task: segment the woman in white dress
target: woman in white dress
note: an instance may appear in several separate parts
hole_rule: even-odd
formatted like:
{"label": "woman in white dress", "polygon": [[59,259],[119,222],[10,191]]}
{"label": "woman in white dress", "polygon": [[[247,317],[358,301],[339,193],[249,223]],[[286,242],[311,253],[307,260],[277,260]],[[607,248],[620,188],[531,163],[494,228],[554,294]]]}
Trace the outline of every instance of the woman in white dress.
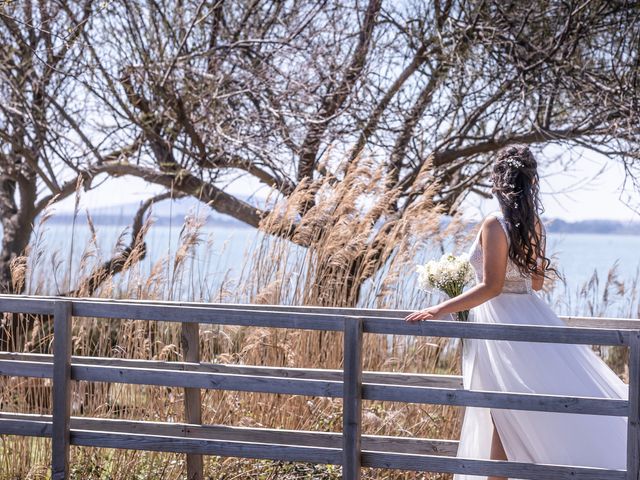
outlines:
{"label": "woman in white dress", "polygon": [[[470,321],[476,322],[557,326],[565,324],[534,291],[541,289],[548,271],[553,270],[545,253],[545,233],[539,217],[542,210],[538,194],[537,162],[526,145],[514,145],[502,149],[497,155],[492,174],[493,190],[501,208],[484,219],[469,253],[476,275],[476,284],[461,295],[407,316],[406,321],[440,319],[458,311],[471,309]],[[457,456],[464,458],[493,459],[532,463],[596,467],[625,470],[626,464],[627,418],[622,417],[466,407]],[[467,339],[464,343],[462,368],[464,389],[628,399],[628,387],[589,346]],[[505,480],[501,477],[456,475],[454,480]]]}

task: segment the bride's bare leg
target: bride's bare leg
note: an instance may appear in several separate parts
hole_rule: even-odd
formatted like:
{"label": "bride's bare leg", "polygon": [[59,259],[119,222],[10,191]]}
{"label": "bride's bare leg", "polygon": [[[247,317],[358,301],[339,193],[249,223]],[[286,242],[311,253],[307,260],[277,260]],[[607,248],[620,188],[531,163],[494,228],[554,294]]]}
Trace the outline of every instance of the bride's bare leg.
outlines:
{"label": "bride's bare leg", "polygon": [[[492,418],[493,427],[492,444],[491,443],[490,459],[495,460],[507,460],[507,457],[505,451],[495,425]],[[505,477],[489,476],[487,480],[507,480]]]}

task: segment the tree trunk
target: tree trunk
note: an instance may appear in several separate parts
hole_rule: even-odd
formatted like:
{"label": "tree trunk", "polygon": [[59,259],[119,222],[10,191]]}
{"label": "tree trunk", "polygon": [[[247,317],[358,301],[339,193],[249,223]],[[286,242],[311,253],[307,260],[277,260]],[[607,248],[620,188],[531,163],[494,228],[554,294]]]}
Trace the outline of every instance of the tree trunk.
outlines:
{"label": "tree trunk", "polygon": [[[20,182],[20,209],[16,202],[16,188],[18,184],[15,180],[3,174],[0,178],[0,212],[2,227],[2,239],[0,255],[0,293],[23,293],[25,283],[23,278],[16,281],[12,278],[12,264],[19,256],[23,254],[29,242],[33,228],[34,214],[35,182],[23,177]],[[0,330],[0,351],[21,350],[33,320],[33,316],[23,315],[13,315],[3,318]]]}
{"label": "tree trunk", "polygon": [[30,184],[20,189],[21,207],[19,208],[15,201],[16,181],[3,175],[0,179],[0,211],[2,226],[2,241],[0,255],[0,292],[5,293],[22,293],[24,289],[24,282],[18,282],[15,286],[12,281],[11,270],[11,263],[19,256],[23,254],[29,242],[33,229],[33,214],[35,210],[33,207],[29,208],[29,198],[25,198],[32,191]]}

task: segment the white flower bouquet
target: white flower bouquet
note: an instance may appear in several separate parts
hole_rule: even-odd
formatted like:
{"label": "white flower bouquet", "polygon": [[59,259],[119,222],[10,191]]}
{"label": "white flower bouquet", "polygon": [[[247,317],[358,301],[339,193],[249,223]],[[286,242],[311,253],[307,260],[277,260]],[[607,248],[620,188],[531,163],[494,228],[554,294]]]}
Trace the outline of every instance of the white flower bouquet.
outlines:
{"label": "white flower bouquet", "polygon": [[[467,255],[454,256],[453,254],[444,254],[439,261],[432,260],[423,265],[417,265],[419,287],[424,290],[429,291],[433,289],[437,289],[443,292],[451,298],[460,295],[463,291],[464,287],[473,280],[473,269],[470,263]],[[468,321],[469,310],[457,312],[457,319],[463,321]]]}

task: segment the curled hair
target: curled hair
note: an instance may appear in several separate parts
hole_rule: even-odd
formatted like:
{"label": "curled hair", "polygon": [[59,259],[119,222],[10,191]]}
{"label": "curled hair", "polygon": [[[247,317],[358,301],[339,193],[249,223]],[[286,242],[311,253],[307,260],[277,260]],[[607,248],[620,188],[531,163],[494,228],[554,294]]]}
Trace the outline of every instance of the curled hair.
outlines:
{"label": "curled hair", "polygon": [[536,228],[536,224],[540,222],[540,214],[544,211],[539,198],[539,178],[537,170],[537,163],[530,149],[525,145],[511,145],[499,150],[492,172],[493,191],[499,202],[506,223],[509,239],[509,257],[518,268],[523,275],[534,273],[546,275],[547,271],[556,271],[551,265],[550,259],[544,256],[545,238],[544,228],[540,223],[540,234]]}

